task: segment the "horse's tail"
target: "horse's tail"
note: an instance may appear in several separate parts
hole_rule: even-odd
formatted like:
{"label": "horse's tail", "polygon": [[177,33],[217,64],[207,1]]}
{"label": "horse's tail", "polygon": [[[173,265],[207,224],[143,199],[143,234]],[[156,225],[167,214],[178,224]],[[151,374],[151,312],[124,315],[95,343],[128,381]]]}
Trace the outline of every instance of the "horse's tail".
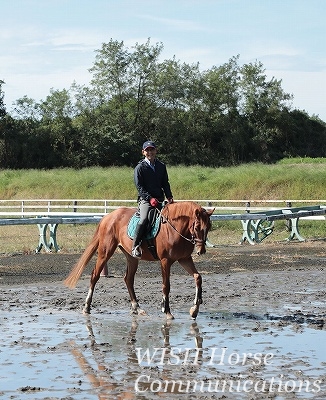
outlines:
{"label": "horse's tail", "polygon": [[87,265],[98,248],[99,244],[99,242],[98,227],[91,242],[87,247],[82,255],[71,271],[67,278],[64,280],[64,284],[71,289],[72,289],[76,286],[77,282],[85,269]]}

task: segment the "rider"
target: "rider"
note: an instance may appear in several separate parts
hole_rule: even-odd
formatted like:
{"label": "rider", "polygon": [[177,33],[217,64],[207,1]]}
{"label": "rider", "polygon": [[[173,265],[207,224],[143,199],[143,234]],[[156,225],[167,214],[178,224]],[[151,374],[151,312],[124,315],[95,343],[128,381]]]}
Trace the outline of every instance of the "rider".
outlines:
{"label": "rider", "polygon": [[141,150],[144,157],[137,165],[134,170],[134,182],[138,192],[138,207],[140,218],[135,231],[132,248],[132,256],[136,258],[141,258],[141,251],[140,246],[146,227],[148,219],[148,214],[151,208],[156,208],[161,209],[164,201],[164,196],[167,198],[169,203],[173,203],[173,197],[170,186],[167,170],[165,164],[160,161],[156,158],[157,150],[155,143],[152,141],[145,141]]}

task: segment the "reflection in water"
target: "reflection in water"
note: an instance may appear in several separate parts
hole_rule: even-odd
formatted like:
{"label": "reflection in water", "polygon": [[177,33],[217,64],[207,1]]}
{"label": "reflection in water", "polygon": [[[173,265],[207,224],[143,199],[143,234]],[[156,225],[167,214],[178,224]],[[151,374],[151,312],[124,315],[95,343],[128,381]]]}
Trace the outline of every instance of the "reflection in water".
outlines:
{"label": "reflection in water", "polygon": [[[26,314],[8,313],[2,316],[0,321],[2,340],[0,351],[0,398],[21,398],[22,389],[26,400],[53,398],[95,399],[109,400],[114,399],[150,399],[160,397],[180,399],[186,393],[190,394],[185,398],[221,398],[225,396],[243,400],[249,398],[255,384],[257,398],[263,398],[266,393],[271,397],[289,399],[326,399],[326,348],[323,344],[326,337],[326,328],[312,329],[309,320],[304,323],[282,320],[254,318],[250,315],[243,316],[212,313],[201,313],[200,326],[190,320],[187,313],[181,313],[176,320],[162,324],[161,317],[130,319],[129,313],[117,312],[107,315],[92,315],[81,321],[79,314],[63,311],[55,313]],[[231,390],[238,392],[230,394]]]}
{"label": "reflection in water", "polygon": [[[112,319],[105,321],[88,317],[86,323],[91,346],[81,347],[74,343],[73,352],[80,367],[98,395],[98,399],[125,399],[144,398],[148,399],[162,397],[179,399],[181,395],[220,395],[237,392],[237,398],[247,398],[247,393],[254,390],[260,393],[270,392],[273,396],[280,392],[295,392],[298,398],[308,399],[323,390],[320,381],[316,378],[324,370],[319,360],[325,360],[322,352],[311,354],[308,361],[306,349],[302,350],[302,354],[298,353],[297,348],[304,336],[289,326],[287,331],[283,325],[275,333],[269,321],[245,320],[238,322],[232,319],[216,324],[213,319],[201,329],[196,322],[182,319],[168,321],[162,324],[159,319],[132,319],[130,328],[125,326],[128,319],[123,318],[116,322]],[[316,368],[312,368],[311,363],[315,357]],[[289,363],[294,366],[290,369],[283,368]]]}
{"label": "reflection in water", "polygon": [[[79,345],[74,341],[70,342],[71,351],[83,373],[96,391],[100,400],[111,399],[113,395],[117,399],[135,399],[135,392],[146,393],[146,399],[152,394],[158,397],[162,388],[160,382],[171,382],[171,385],[165,384],[164,393],[185,393],[179,390],[182,385],[174,383],[172,377],[175,373],[175,367],[179,366],[182,370],[188,363],[197,368],[202,364],[203,342],[197,322],[191,321],[188,333],[193,339],[193,347],[179,348],[171,346],[170,339],[173,332],[174,322],[169,320],[160,327],[163,336],[162,341],[157,348],[157,337],[155,333],[156,324],[151,327],[152,333],[148,332],[146,339],[145,328],[137,338],[138,327],[143,321],[139,321],[136,316],[131,322],[131,327],[127,335],[122,337],[119,346],[111,346],[108,342],[98,343],[93,325],[91,316],[86,316],[86,326],[90,340],[90,345],[85,351],[85,346]],[[116,325],[108,340],[116,341],[119,324]],[[117,352],[121,354],[111,368]],[[98,331],[98,336],[103,335],[102,329]],[[147,346],[138,347],[138,342]],[[149,345],[154,343],[153,348]]]}

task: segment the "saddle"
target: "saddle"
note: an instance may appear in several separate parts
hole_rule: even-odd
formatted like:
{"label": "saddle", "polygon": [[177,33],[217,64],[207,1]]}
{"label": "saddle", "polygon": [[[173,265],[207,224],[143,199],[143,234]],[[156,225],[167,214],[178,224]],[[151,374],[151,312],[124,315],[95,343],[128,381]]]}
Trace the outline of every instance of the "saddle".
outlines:
{"label": "saddle", "polygon": [[[149,212],[148,217],[148,221],[143,240],[146,240],[148,248],[152,254],[155,259],[159,259],[158,258],[155,245],[153,240],[157,235],[160,229],[161,221],[161,215],[158,210],[153,208]],[[134,237],[135,230],[140,218],[138,210],[136,211],[129,220],[127,228],[127,234],[132,240]]]}

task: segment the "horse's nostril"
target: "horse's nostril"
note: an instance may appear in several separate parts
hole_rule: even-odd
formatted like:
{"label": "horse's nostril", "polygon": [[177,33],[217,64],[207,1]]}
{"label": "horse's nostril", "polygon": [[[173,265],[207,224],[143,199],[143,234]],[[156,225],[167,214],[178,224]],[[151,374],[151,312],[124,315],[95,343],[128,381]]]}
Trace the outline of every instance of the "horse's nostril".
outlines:
{"label": "horse's nostril", "polygon": [[206,248],[205,247],[197,251],[197,255],[201,255],[206,253]]}

